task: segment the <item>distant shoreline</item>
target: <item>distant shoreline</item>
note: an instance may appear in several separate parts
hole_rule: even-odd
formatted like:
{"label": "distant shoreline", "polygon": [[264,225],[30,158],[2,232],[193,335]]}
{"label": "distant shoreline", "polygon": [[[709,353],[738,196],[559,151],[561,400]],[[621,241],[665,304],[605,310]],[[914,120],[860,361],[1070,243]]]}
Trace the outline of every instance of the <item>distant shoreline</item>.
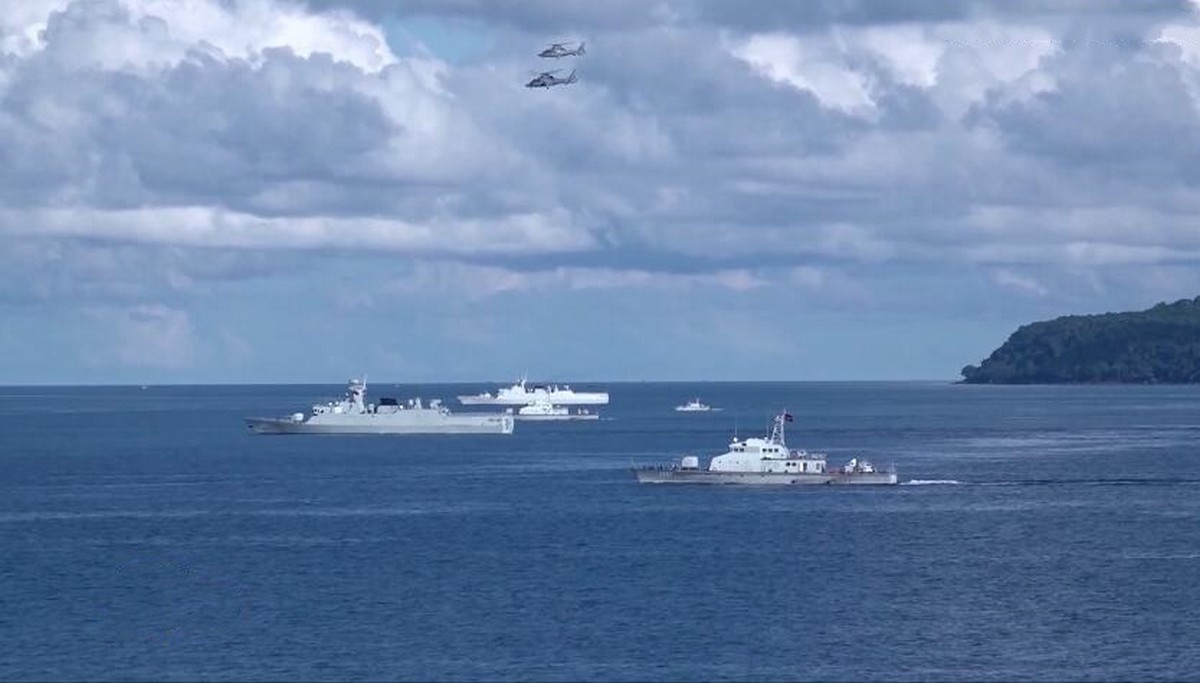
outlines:
{"label": "distant shoreline", "polygon": [[1080,384],[1175,385],[1200,384],[1200,297],[1183,299],[1171,304],[1161,303],[1145,311],[1066,316],[1021,326],[981,364],[964,366],[960,372],[966,384]]}
{"label": "distant shoreline", "polygon": [[[756,384],[769,385],[792,384],[897,384],[901,383],[918,384],[962,384],[962,380],[946,379],[860,379],[856,380],[558,380],[533,383],[569,385],[574,386],[660,384],[664,385],[727,384]],[[156,388],[179,387],[314,386],[342,386],[346,380],[330,380],[315,382],[244,382],[238,383],[222,382],[138,383],[78,383],[0,384],[0,389],[19,388],[39,388],[56,387],[67,388],[84,387],[141,389],[144,385],[147,390]],[[462,386],[466,387],[487,386],[509,386],[513,380],[396,381],[379,380],[369,382],[373,385],[390,386]]]}

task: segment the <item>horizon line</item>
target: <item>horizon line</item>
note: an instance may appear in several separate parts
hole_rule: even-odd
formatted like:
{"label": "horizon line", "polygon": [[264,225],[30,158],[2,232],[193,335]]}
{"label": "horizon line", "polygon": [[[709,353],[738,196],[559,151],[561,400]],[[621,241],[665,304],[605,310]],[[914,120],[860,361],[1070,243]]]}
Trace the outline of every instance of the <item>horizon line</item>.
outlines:
{"label": "horizon line", "polygon": [[[928,378],[907,378],[903,379],[723,379],[719,380],[687,379],[601,380],[548,380],[528,383],[535,384],[581,385],[586,384],[768,384],[795,383],[823,384],[846,383],[962,383],[962,379]],[[79,383],[59,382],[27,383],[0,383],[0,388],[62,387],[127,387],[131,388],[150,387],[237,386],[315,386],[344,384],[344,381],[266,382],[88,382]],[[397,381],[379,380],[367,384],[422,385],[467,385],[490,384],[510,385],[512,380]]]}

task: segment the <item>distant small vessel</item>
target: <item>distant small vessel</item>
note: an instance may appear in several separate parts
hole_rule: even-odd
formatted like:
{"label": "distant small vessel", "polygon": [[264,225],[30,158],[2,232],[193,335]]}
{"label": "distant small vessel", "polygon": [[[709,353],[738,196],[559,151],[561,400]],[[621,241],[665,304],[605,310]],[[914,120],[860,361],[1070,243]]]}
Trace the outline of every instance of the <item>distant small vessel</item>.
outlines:
{"label": "distant small vessel", "polygon": [[491,413],[453,414],[436,399],[424,405],[420,398],[410,399],[404,405],[394,398],[381,398],[378,404],[365,404],[366,384],[364,380],[351,379],[345,397],[337,401],[313,405],[309,415],[299,412],[284,418],[246,418],[248,430],[260,434],[512,434],[515,423],[512,416]]}
{"label": "distant small vessel", "polygon": [[577,392],[567,385],[528,385],[524,376],[511,386],[498,389],[495,395],[488,392],[474,395],[461,395],[456,398],[464,405],[529,405],[544,399],[554,406],[577,405],[606,405],[609,401],[609,394],[605,392]]}
{"label": "distant small vessel", "polygon": [[674,410],[678,412],[708,412],[714,410],[711,406],[701,402],[699,398],[695,398],[684,404],[676,406]]}
{"label": "distant small vessel", "polygon": [[898,477],[894,471],[880,472],[868,461],[856,457],[839,470],[828,471],[826,454],[799,450],[789,450],[785,441],[785,423],[793,420],[790,414],[783,412],[775,417],[771,434],[767,437],[755,437],[731,441],[727,452],[712,458],[706,469],[701,469],[698,456],[688,455],[668,466],[644,467],[634,469],[638,482],[645,483],[783,485],[824,484],[847,485],[895,485]]}
{"label": "distant small vessel", "polygon": [[566,407],[553,405],[547,400],[543,399],[534,403],[521,407],[514,413],[512,408],[506,409],[506,414],[520,421],[568,421],[599,420],[599,415],[584,408],[578,408],[574,413]]}

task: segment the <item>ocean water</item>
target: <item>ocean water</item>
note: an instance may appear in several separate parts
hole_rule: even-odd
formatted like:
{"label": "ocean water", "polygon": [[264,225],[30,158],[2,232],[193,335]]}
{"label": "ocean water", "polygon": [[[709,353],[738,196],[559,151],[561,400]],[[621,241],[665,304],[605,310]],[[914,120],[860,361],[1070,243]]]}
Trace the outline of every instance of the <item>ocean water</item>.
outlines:
{"label": "ocean water", "polygon": [[[1200,680],[1200,387],[987,387],[932,383],[631,383],[604,385],[613,396],[601,422],[520,424],[513,436],[251,436],[240,421],[243,416],[287,414],[341,393],[342,386],[0,387],[0,680],[449,680],[583,681],[842,680]],[[717,454],[733,434],[759,435],[782,407],[793,413],[789,445],[828,452],[833,465],[857,455],[897,467],[903,485],[893,487],[764,489],[638,485],[629,466],[667,461],[683,453]],[[446,397],[495,385],[371,386],[371,395]],[[671,407],[696,395],[724,411],[677,415]]]}

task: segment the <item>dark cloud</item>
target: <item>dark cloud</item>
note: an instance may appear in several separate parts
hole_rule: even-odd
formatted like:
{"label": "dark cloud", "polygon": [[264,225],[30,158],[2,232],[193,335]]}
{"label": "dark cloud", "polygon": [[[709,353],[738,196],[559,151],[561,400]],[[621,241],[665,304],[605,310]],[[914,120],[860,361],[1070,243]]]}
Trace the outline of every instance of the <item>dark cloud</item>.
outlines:
{"label": "dark cloud", "polygon": [[776,30],[789,31],[824,29],[834,24],[861,26],[950,21],[963,21],[987,18],[1038,21],[1066,19],[1086,23],[1120,17],[1122,21],[1153,21],[1177,18],[1191,11],[1187,0],[1154,0],[1132,3],[1121,0],[926,0],[919,2],[908,0],[817,0],[791,3],[754,0],[732,3],[715,0],[697,0],[695,15],[703,21],[750,31]]}
{"label": "dark cloud", "polygon": [[[426,16],[474,20],[488,25],[512,27],[538,33],[553,33],[578,30],[613,31],[642,27],[664,21],[680,6],[676,3],[653,0],[610,0],[603,2],[584,0],[522,0],[500,3],[483,0],[413,0],[398,3],[387,0],[306,0],[307,5],[317,10],[348,9],[362,16],[378,20]],[[680,9],[688,11],[685,2]]]}
{"label": "dark cloud", "polygon": [[364,16],[379,19],[431,16],[472,20],[536,33],[573,32],[604,32],[645,28],[651,25],[716,26],[745,31],[799,31],[822,30],[834,24],[861,26],[922,22],[962,21],[986,18],[1023,21],[1068,21],[1075,24],[1105,25],[1156,22],[1184,17],[1192,10],[1188,0],[978,0],[807,0],[803,2],[781,2],[774,0],[746,0],[731,2],[724,0],[613,0],[605,3],[586,0],[523,0],[499,3],[486,0],[418,0],[400,3],[387,0],[306,0],[315,10],[349,9]]}
{"label": "dark cloud", "polygon": [[[382,113],[378,102],[346,86],[324,87],[322,83],[353,81],[355,68],[319,55],[304,60],[285,50],[267,50],[261,65],[253,66],[238,60],[215,60],[199,54],[164,72],[150,74],[61,68],[54,59],[54,50],[71,48],[51,41],[47,51],[19,67],[0,105],[3,168],[0,172],[0,194],[13,203],[38,203],[58,194],[66,185],[91,186],[90,204],[111,207],[199,202],[241,207],[270,184],[282,181],[358,182],[387,175],[368,158],[375,150],[402,131]],[[41,119],[48,110],[71,125],[52,125]]]}
{"label": "dark cloud", "polygon": [[212,248],[201,250],[181,247],[115,243],[96,240],[22,237],[3,241],[4,249],[0,251],[0,305],[11,307],[55,307],[74,308],[82,305],[133,304],[150,299],[183,301],[198,292],[228,285],[242,287],[273,279],[278,280],[298,272],[314,272],[318,267],[311,257],[300,252],[274,252]]}
{"label": "dark cloud", "polygon": [[1197,117],[1197,102],[1185,79],[1191,68],[1183,62],[1177,48],[1166,46],[1132,49],[1126,45],[1102,43],[1081,43],[1044,60],[1039,69],[1054,79],[1054,89],[1015,99],[1002,90],[994,93],[967,117],[968,124],[992,126],[1014,151],[1041,158],[1066,169],[1091,169],[1121,175],[1129,185],[1173,183],[1177,181],[1197,182],[1200,178],[1200,121]]}

